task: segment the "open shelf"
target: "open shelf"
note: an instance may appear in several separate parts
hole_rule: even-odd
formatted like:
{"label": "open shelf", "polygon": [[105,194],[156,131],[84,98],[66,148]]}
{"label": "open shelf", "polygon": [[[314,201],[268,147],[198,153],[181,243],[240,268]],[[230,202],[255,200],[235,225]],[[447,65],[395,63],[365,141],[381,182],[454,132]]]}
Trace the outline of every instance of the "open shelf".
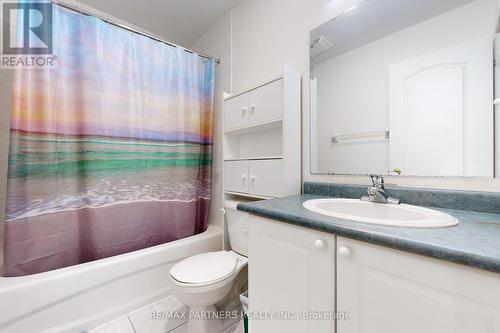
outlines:
{"label": "open shelf", "polygon": [[275,128],[259,131],[261,132],[255,132],[237,135],[224,135],[224,160],[240,160],[263,159],[283,158],[283,147],[282,143],[283,137],[283,133],[281,128]]}

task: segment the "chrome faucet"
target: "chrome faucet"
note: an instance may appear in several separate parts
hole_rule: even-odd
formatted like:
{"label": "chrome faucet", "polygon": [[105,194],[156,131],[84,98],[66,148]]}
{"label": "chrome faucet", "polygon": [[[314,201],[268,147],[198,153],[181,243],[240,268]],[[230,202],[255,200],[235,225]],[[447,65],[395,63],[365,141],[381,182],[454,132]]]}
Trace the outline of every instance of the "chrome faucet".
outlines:
{"label": "chrome faucet", "polygon": [[373,173],[370,177],[372,182],[372,186],[367,189],[368,196],[362,196],[361,200],[375,203],[390,204],[394,204],[396,205],[400,203],[401,200],[390,197],[385,188],[383,176],[379,175],[374,175]]}

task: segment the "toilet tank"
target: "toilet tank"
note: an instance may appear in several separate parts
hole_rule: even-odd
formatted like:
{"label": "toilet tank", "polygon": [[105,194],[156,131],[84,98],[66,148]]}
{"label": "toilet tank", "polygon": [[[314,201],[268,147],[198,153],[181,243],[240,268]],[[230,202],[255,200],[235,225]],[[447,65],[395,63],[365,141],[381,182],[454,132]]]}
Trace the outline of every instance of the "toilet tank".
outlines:
{"label": "toilet tank", "polygon": [[248,256],[248,226],[249,214],[242,211],[238,211],[236,207],[239,203],[248,202],[244,201],[229,200],[225,202],[225,208],[226,214],[225,216],[229,242],[231,250],[232,250],[243,256]]}

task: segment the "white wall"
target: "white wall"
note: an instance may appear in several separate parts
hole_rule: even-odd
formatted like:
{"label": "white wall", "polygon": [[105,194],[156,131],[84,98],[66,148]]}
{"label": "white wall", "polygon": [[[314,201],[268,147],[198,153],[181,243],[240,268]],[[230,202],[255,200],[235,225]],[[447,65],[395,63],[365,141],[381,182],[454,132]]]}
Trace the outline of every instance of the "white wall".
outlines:
{"label": "white wall", "polygon": [[[369,180],[367,176],[340,176],[314,175],[310,174],[309,145],[309,95],[308,91],[309,65],[309,30],[329,20],[355,4],[359,0],[245,0],[232,11],[231,48],[232,58],[232,92],[238,92],[264,81],[281,73],[283,64],[287,64],[299,71],[302,75],[302,101],[303,177],[303,181],[314,181],[359,184],[368,184]],[[500,191],[500,180],[467,178],[388,177],[387,183],[404,186]]]}
{"label": "white wall", "polygon": [[210,224],[221,225],[223,216],[220,210],[223,206],[222,200],[223,196],[222,189],[222,172],[223,158],[222,154],[223,132],[223,92],[231,92],[231,14],[228,14],[216,24],[202,37],[190,47],[194,50],[220,59],[220,63],[216,69],[215,105],[214,124],[213,168],[212,173],[212,196],[210,218]]}
{"label": "white wall", "polygon": [[318,119],[317,123],[318,147],[318,171],[323,172],[334,171],[341,174],[387,173],[389,169],[389,149],[388,140],[369,140],[356,143],[331,145],[331,135],[378,131],[390,128],[388,113],[389,109],[389,65],[394,64],[471,40],[486,36],[492,37],[496,28],[495,11],[495,0],[478,0],[471,3],[407,28],[348,52],[315,65],[314,72],[318,82]]}

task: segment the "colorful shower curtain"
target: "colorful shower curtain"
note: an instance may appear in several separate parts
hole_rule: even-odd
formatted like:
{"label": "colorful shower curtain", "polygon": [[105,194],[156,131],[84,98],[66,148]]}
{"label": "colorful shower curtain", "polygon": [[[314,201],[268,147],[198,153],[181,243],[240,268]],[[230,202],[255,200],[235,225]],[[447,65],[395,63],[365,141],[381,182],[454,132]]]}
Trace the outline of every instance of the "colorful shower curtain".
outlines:
{"label": "colorful shower curtain", "polygon": [[120,254],[164,243],[203,232],[207,226],[211,180],[213,115],[214,103],[214,62],[185,51],[111,25],[96,18],[75,13],[53,6],[54,53],[58,57],[57,69],[17,70],[13,91],[4,250],[4,276],[18,276],[41,272]]}

